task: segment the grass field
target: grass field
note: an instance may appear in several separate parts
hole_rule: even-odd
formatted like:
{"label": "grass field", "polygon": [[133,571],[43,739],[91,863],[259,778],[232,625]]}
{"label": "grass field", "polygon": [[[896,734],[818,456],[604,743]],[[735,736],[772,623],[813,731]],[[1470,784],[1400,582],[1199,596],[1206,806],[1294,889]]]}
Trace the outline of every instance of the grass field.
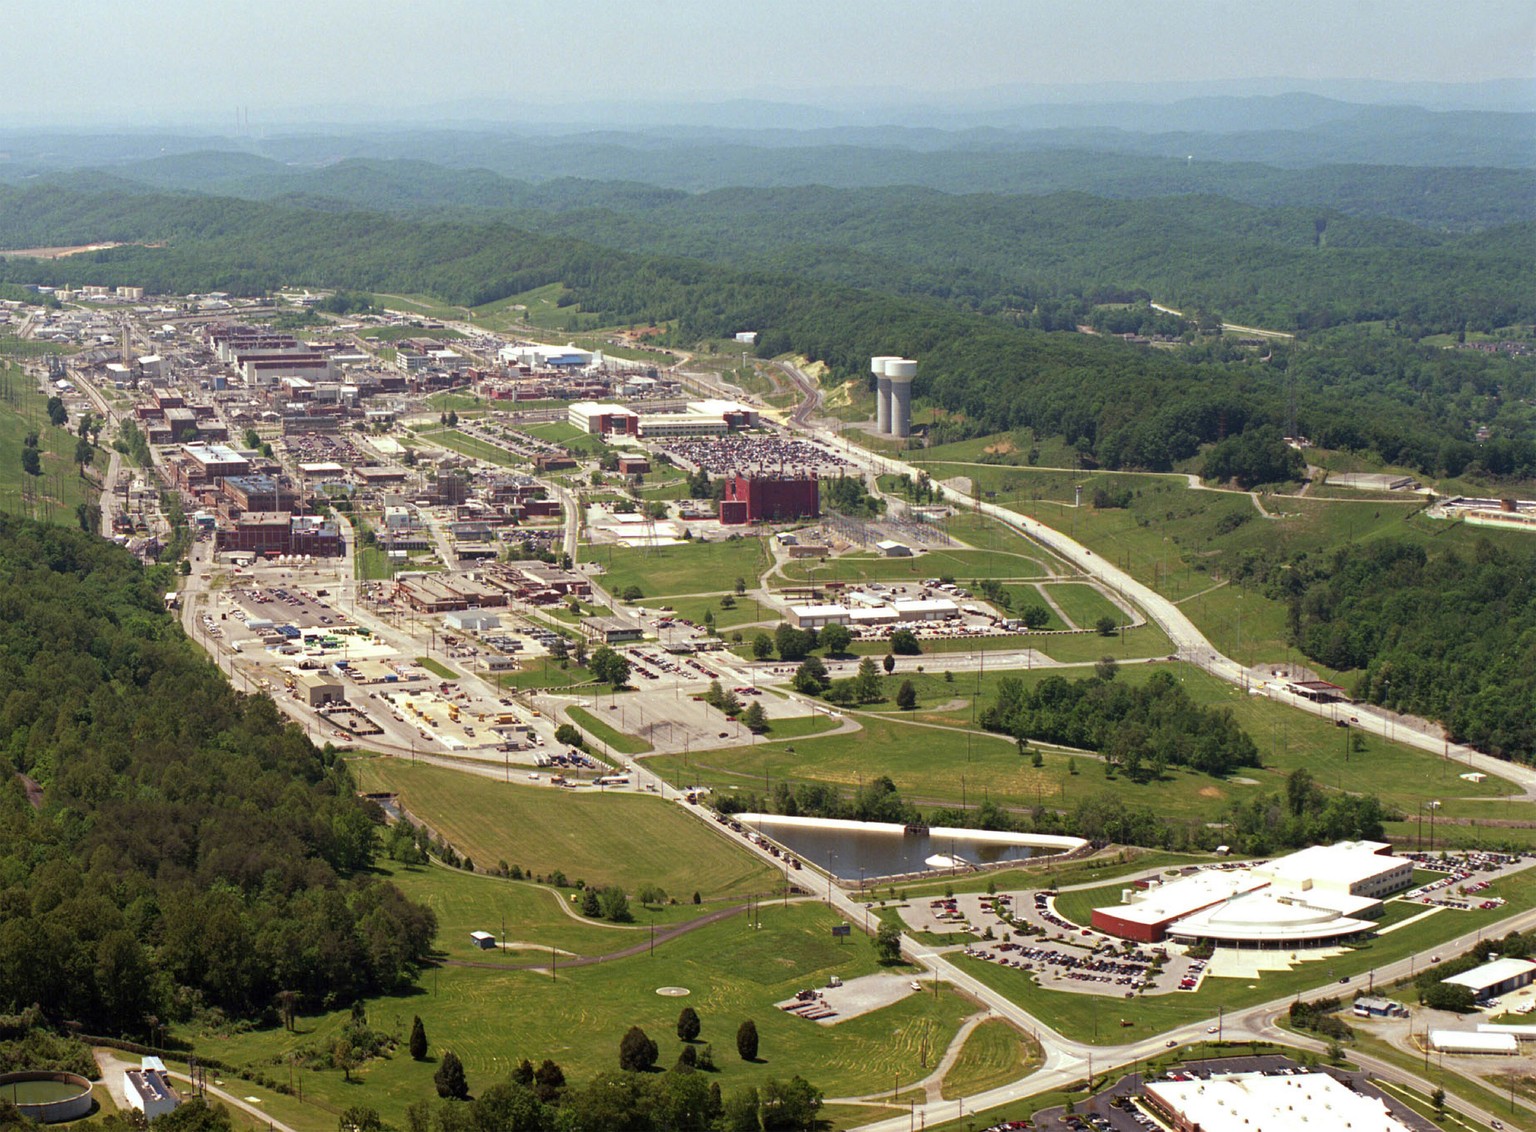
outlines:
{"label": "grass field", "polygon": [[1077,629],[1093,629],[1101,617],[1109,617],[1117,626],[1126,623],[1126,614],[1093,586],[1085,583],[1047,585],[1041,588],[1055,602]]}
{"label": "grass field", "polygon": [[[1515,532],[1462,531],[1418,514],[1422,501],[1417,495],[1391,501],[1333,500],[1281,496],[1265,498],[1266,509],[1282,518],[1264,519],[1246,494],[1190,489],[1184,476],[1052,471],[1027,468],[967,465],[936,460],[932,449],[916,458],[938,479],[964,474],[995,495],[994,502],[1014,508],[1064,532],[1180,604],[1220,650],[1247,663],[1279,659],[1286,654],[1285,605],[1251,589],[1215,588],[1246,555],[1280,561],[1302,552],[1315,554],[1352,543],[1388,537],[1424,544],[1447,537],[1469,543],[1483,533],[1498,535],[1495,541],[1517,550],[1530,544]],[[1099,510],[1071,505],[1078,484],[1082,484],[1086,501],[1098,487],[1131,493],[1128,507]]]}
{"label": "grass field", "polygon": [[591,713],[580,707],[567,707],[566,712],[575,723],[590,735],[602,741],[610,751],[631,755],[642,754],[652,750],[651,745],[638,737],[622,733]]}
{"label": "grass field", "polygon": [[[1290,771],[1305,767],[1323,788],[1377,794],[1389,805],[1411,814],[1429,797],[1483,819],[1506,817],[1510,803],[1471,799],[1499,797],[1513,788],[1502,779],[1470,784],[1457,777],[1457,767],[1431,754],[1370,737],[1364,751],[1345,751],[1345,731],[1327,721],[1257,697],[1184,664],[1124,665],[1116,679],[1140,684],[1158,670],[1174,672],[1197,703],[1227,708],[1258,745],[1264,765],[1221,779],[1175,768],[1161,781],[1137,783],[1120,776],[1107,780],[1098,760],[1083,755],[1075,759],[1046,747],[1042,768],[1020,757],[1012,739],[963,731],[972,720],[971,696],[976,693],[978,711],[993,700],[1001,678],[1019,678],[1029,687],[1052,675],[1081,680],[1088,673],[1046,669],[955,674],[954,682],[944,681],[939,658],[928,658],[924,674],[902,670],[885,680],[885,692],[892,700],[900,680],[912,679],[920,701],[912,722],[897,717],[893,707],[857,713],[863,732],[690,754],[692,779],[721,789],[762,790],[765,782],[826,783],[848,789],[879,774],[889,775],[909,800],[921,805],[973,804],[983,799],[1019,809],[1039,804],[1068,809],[1084,798],[1109,793],[1130,805],[1148,807],[1169,818],[1193,821],[1219,820],[1230,803],[1281,790]],[[671,779],[682,757],[667,755],[653,760]],[[1114,639],[1090,637],[1081,639],[1108,646]],[[1442,826],[1442,833],[1473,828]]]}
{"label": "grass field", "polygon": [[621,593],[633,584],[644,593],[646,603],[664,596],[715,593],[731,589],[737,577],[744,578],[750,586],[772,561],[761,537],[754,536],[703,543],[697,541],[679,545],[649,548],[606,547],[584,549],[584,557],[604,565],[603,585],[608,591]]}
{"label": "grass field", "polygon": [[942,1084],[941,1094],[944,1099],[962,1098],[1000,1086],[1030,1073],[1042,1063],[1043,1058],[1038,1044],[1030,1040],[1008,1023],[995,1019],[983,1022],[972,1031]]}
{"label": "grass field", "polygon": [[393,568],[386,551],[377,546],[357,547],[354,560],[356,577],[360,580],[386,580],[393,577]]}
{"label": "grass field", "polygon": [[[574,1084],[615,1066],[619,1039],[630,1025],[640,1025],[661,1047],[660,1065],[671,1065],[680,1047],[673,1030],[681,1005],[693,1006],[703,1021],[702,1041],[711,1044],[720,1072],[712,1078],[726,1091],[799,1072],[829,1095],[853,1095],[908,1085],[926,1075],[974,1006],[953,993],[911,995],[894,1005],[829,1028],[789,1016],[772,1005],[803,987],[824,985],[831,973],[847,979],[876,971],[873,949],[864,941],[837,942],[828,931],[838,918],[816,904],[763,905],[758,931],[734,916],[631,959],[541,974],[447,966],[428,973],[414,992],[368,1003],[369,1025],[405,1037],[413,1015],[422,1017],[432,1050],[428,1062],[416,1063],[403,1053],[367,1063],[347,1086],[338,1070],[305,1072],[304,1096],[335,1110],[354,1104],[368,1105],[399,1125],[406,1103],[434,1094],[431,1078],[442,1051],[451,1049],[463,1059],[472,1093],[505,1078],[519,1058],[556,1060]],[[196,1035],[198,1051],[234,1063],[282,1065],[289,1051],[329,1048],[351,1015],[341,1011],[300,1017],[295,1033],[272,1029],[222,1036]],[[732,1042],[737,1024],[750,1016],[760,1032],[760,1062],[746,1064],[736,1056]],[[654,993],[663,984],[691,990],[683,1002]],[[334,1112],[327,1121],[301,1120],[299,1127],[331,1126]]]}
{"label": "grass field", "polygon": [[559,869],[572,879],[600,885],[617,884],[632,892],[641,885],[654,884],[673,894],[698,891],[707,899],[777,890],[779,874],[704,824],[682,813],[675,805],[642,794],[578,792],[503,782],[481,776],[393,760],[371,759],[352,763],[362,789],[397,792],[406,808],[444,835],[459,851],[487,868],[503,860],[533,874],[548,875]]}
{"label": "grass field", "polygon": [[[79,466],[72,461],[78,437],[49,424],[44,408],[47,398],[37,392],[31,380],[20,368],[0,362],[0,391],[5,391],[0,403],[0,511],[13,515],[26,514],[48,521],[76,525],[75,507],[95,495],[88,481],[81,478]],[[27,432],[38,431],[42,474],[34,477],[24,472],[19,458]],[[106,465],[108,453],[96,450],[97,476]]]}
{"label": "grass field", "polygon": [[928,578],[951,577],[963,585],[975,579],[1002,579],[1027,580],[1051,576],[1041,556],[1030,556],[1018,552],[961,548],[930,551],[913,558],[887,558],[871,554],[857,553],[822,560],[798,559],[783,564],[779,573],[791,582],[861,582],[874,581],[897,582],[920,582]]}
{"label": "grass field", "polygon": [[528,463],[528,461],[498,446],[455,429],[434,429],[420,431],[421,437],[441,446],[490,463],[502,466]]}

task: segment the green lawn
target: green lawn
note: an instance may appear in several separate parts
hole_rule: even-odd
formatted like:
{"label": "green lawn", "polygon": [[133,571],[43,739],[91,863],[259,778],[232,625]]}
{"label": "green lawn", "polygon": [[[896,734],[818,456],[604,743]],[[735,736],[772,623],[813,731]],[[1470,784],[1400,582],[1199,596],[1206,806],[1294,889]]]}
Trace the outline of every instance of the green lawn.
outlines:
{"label": "green lawn", "polygon": [[651,745],[644,740],[632,735],[624,734],[583,708],[577,707],[567,707],[566,712],[575,723],[590,735],[604,742],[609,750],[629,755],[643,754],[652,750]]}
{"label": "green lawn", "polygon": [[1041,587],[1073,623],[1073,627],[1080,629],[1094,629],[1100,618],[1109,617],[1117,626],[1126,622],[1126,614],[1093,586],[1085,583],[1055,584]]}
{"label": "green lawn", "polygon": [[386,551],[377,546],[357,547],[354,561],[356,577],[360,580],[386,580],[393,577],[394,570]]}
{"label": "green lawn", "polygon": [[460,674],[437,661],[429,657],[416,657],[415,661],[417,664],[445,680],[456,680],[460,679]]}
{"label": "green lawn", "polygon": [[622,593],[633,584],[645,595],[642,604],[651,605],[659,598],[675,595],[715,593],[730,589],[737,577],[743,578],[751,585],[771,561],[761,536],[751,535],[741,538],[707,542],[692,541],[678,545],[649,548],[604,547],[583,549],[583,559],[600,563],[605,569],[601,584],[611,593]]}
{"label": "green lawn", "polygon": [[429,432],[425,431],[420,434],[424,439],[466,455],[494,464],[505,466],[516,464],[528,464],[527,460],[493,444],[455,429],[435,429]]}
{"label": "green lawn", "polygon": [[[77,436],[49,424],[44,408],[47,398],[36,392],[31,380],[19,368],[0,362],[0,511],[13,515],[24,514],[47,521],[76,526],[76,505],[94,499],[95,493],[88,481],[80,477],[80,467],[73,462]],[[42,474],[34,477],[23,471],[20,456],[27,432],[38,431]],[[107,465],[109,453],[98,448],[95,455],[95,474],[98,478]]]}
{"label": "green lawn", "polygon": [[[828,930],[838,919],[817,904],[763,905],[758,931],[736,916],[659,946],[653,955],[542,974],[449,966],[425,974],[415,992],[369,1002],[369,1025],[405,1037],[413,1015],[422,1017],[432,1051],[429,1061],[416,1063],[403,1053],[367,1063],[347,1086],[338,1070],[305,1071],[304,1098],[327,1106],[299,1127],[330,1127],[342,1106],[367,1105],[398,1126],[408,1103],[435,1095],[431,1078],[442,1051],[451,1049],[463,1059],[472,1093],[506,1077],[519,1058],[556,1060],[574,1085],[615,1066],[619,1039],[630,1025],[640,1025],[661,1046],[661,1065],[671,1065],[681,1047],[673,1032],[681,1005],[697,1009],[720,1071],[716,1078],[726,1092],[799,1072],[830,1095],[858,1094],[906,1086],[926,1075],[974,1006],[954,993],[912,994],[895,1005],[827,1028],[788,1015],[772,1005],[802,988],[823,985],[832,973],[848,978],[876,971],[873,949],[864,940],[835,941]],[[200,1053],[234,1063],[281,1067],[288,1052],[309,1048],[328,1049],[350,1017],[350,1011],[302,1015],[293,1034],[275,1028],[242,1033],[192,1035]],[[735,1054],[733,1036],[740,1020],[753,1018],[760,1034],[760,1062],[744,1063]],[[681,1001],[654,993],[661,986],[684,986],[692,993]]]}
{"label": "green lawn", "polygon": [[714,829],[682,813],[676,805],[644,794],[565,790],[522,783],[505,783],[481,776],[389,759],[372,759],[353,762],[362,789],[396,791],[407,809],[438,831],[460,851],[487,868],[502,860],[533,874],[546,876],[559,869],[570,879],[601,885],[618,884],[632,892],[642,885],[654,883],[671,894],[700,892],[705,899],[776,891],[781,875]]}
{"label": "green lawn", "polygon": [[498,687],[503,690],[520,691],[549,688],[563,688],[590,682],[593,678],[589,670],[568,659],[562,669],[560,662],[545,658],[533,658],[520,662],[526,666],[515,671],[496,673],[494,677]]}
{"label": "green lawn", "polygon": [[[910,722],[889,703],[876,712],[853,713],[865,727],[862,732],[690,754],[691,779],[723,789],[762,790],[764,782],[825,783],[848,789],[878,774],[889,775],[908,799],[922,806],[973,803],[985,798],[1005,806],[1071,808],[1082,798],[1106,793],[1172,818],[1193,821],[1219,820],[1230,803],[1281,790],[1290,771],[1305,767],[1324,788],[1376,793],[1389,805],[1411,813],[1428,797],[1486,819],[1504,816],[1510,804],[1469,800],[1507,793],[1510,784],[1493,778],[1475,786],[1456,777],[1457,766],[1430,754],[1372,737],[1362,752],[1345,751],[1345,731],[1327,721],[1253,695],[1186,664],[1124,665],[1116,679],[1139,684],[1157,670],[1173,671],[1197,703],[1228,708],[1259,747],[1263,767],[1243,768],[1226,780],[1175,768],[1161,781],[1137,783],[1120,776],[1107,780],[1097,759],[1071,756],[1045,747],[1042,768],[1020,757],[1011,738],[965,732],[972,718],[971,695],[979,690],[978,710],[991,702],[1002,677],[1021,678],[1029,687],[1050,676],[1083,680],[1089,672],[1045,669],[956,674],[953,683],[943,680],[940,657],[927,657],[923,674],[901,671],[884,682],[889,699],[902,679],[912,679],[920,702]],[[1118,638],[1074,637],[1105,653]],[[670,780],[680,769],[681,756],[658,756]]]}
{"label": "green lawn", "polygon": [[930,551],[912,558],[889,558],[861,552],[823,559],[797,559],[784,563],[780,572],[788,581],[802,583],[813,580],[820,585],[830,581],[851,582],[920,582],[928,578],[951,577],[964,586],[976,579],[1031,579],[1048,577],[1050,573],[1044,562],[1044,551],[1029,555],[1014,552],[960,548]]}
{"label": "green lawn", "polygon": [[984,1021],[972,1031],[942,1083],[941,1094],[944,1099],[962,1098],[998,1087],[1033,1072],[1043,1061],[1039,1045],[1027,1038],[1011,1025],[999,1019]]}

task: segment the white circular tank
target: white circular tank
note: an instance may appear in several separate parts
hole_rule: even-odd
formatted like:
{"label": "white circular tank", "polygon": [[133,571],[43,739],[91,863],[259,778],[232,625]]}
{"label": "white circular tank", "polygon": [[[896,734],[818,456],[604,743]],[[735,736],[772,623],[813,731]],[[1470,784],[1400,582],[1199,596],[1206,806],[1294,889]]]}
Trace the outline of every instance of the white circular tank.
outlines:
{"label": "white circular tank", "polygon": [[887,363],[902,360],[897,356],[875,356],[871,358],[871,372],[877,376],[884,375]]}
{"label": "white circular tank", "polygon": [[884,374],[894,382],[911,382],[917,375],[917,361],[908,359],[896,358],[887,360]]}

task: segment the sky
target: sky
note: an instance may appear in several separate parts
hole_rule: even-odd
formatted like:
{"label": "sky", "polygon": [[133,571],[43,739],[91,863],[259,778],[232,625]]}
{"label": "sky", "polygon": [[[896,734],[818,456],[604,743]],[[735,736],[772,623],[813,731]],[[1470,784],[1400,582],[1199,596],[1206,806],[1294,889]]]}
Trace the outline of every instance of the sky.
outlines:
{"label": "sky", "polygon": [[1307,80],[1350,78],[1445,83],[1536,77],[1536,2],[1519,0],[949,0],[474,0],[8,0],[0,9],[0,72],[7,78],[0,125],[233,121],[236,106],[248,107],[252,124],[331,109],[339,116],[392,118],[428,105],[483,99],[495,103],[657,102],[745,97],[824,103],[831,99],[951,98],[1013,85],[1167,82],[1283,77]]}

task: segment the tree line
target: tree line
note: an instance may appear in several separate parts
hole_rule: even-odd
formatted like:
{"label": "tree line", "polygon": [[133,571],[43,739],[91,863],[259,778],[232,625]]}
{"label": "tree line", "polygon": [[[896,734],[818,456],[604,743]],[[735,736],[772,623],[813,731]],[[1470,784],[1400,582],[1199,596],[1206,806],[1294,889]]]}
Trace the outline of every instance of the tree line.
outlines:
{"label": "tree line", "polygon": [[434,913],[370,876],[382,813],[356,796],[354,783],[332,750],[319,750],[264,697],[239,695],[196,653],[163,603],[172,576],[164,566],[144,570],[128,552],[83,533],[2,517],[0,526],[0,833],[0,1011],[39,1004],[48,1020],[76,1019],[96,1032],[143,1037],[153,1021],[183,1021],[213,1012],[246,1018],[276,1015],[280,1000],[325,1008],[406,986],[427,960],[436,928]]}

